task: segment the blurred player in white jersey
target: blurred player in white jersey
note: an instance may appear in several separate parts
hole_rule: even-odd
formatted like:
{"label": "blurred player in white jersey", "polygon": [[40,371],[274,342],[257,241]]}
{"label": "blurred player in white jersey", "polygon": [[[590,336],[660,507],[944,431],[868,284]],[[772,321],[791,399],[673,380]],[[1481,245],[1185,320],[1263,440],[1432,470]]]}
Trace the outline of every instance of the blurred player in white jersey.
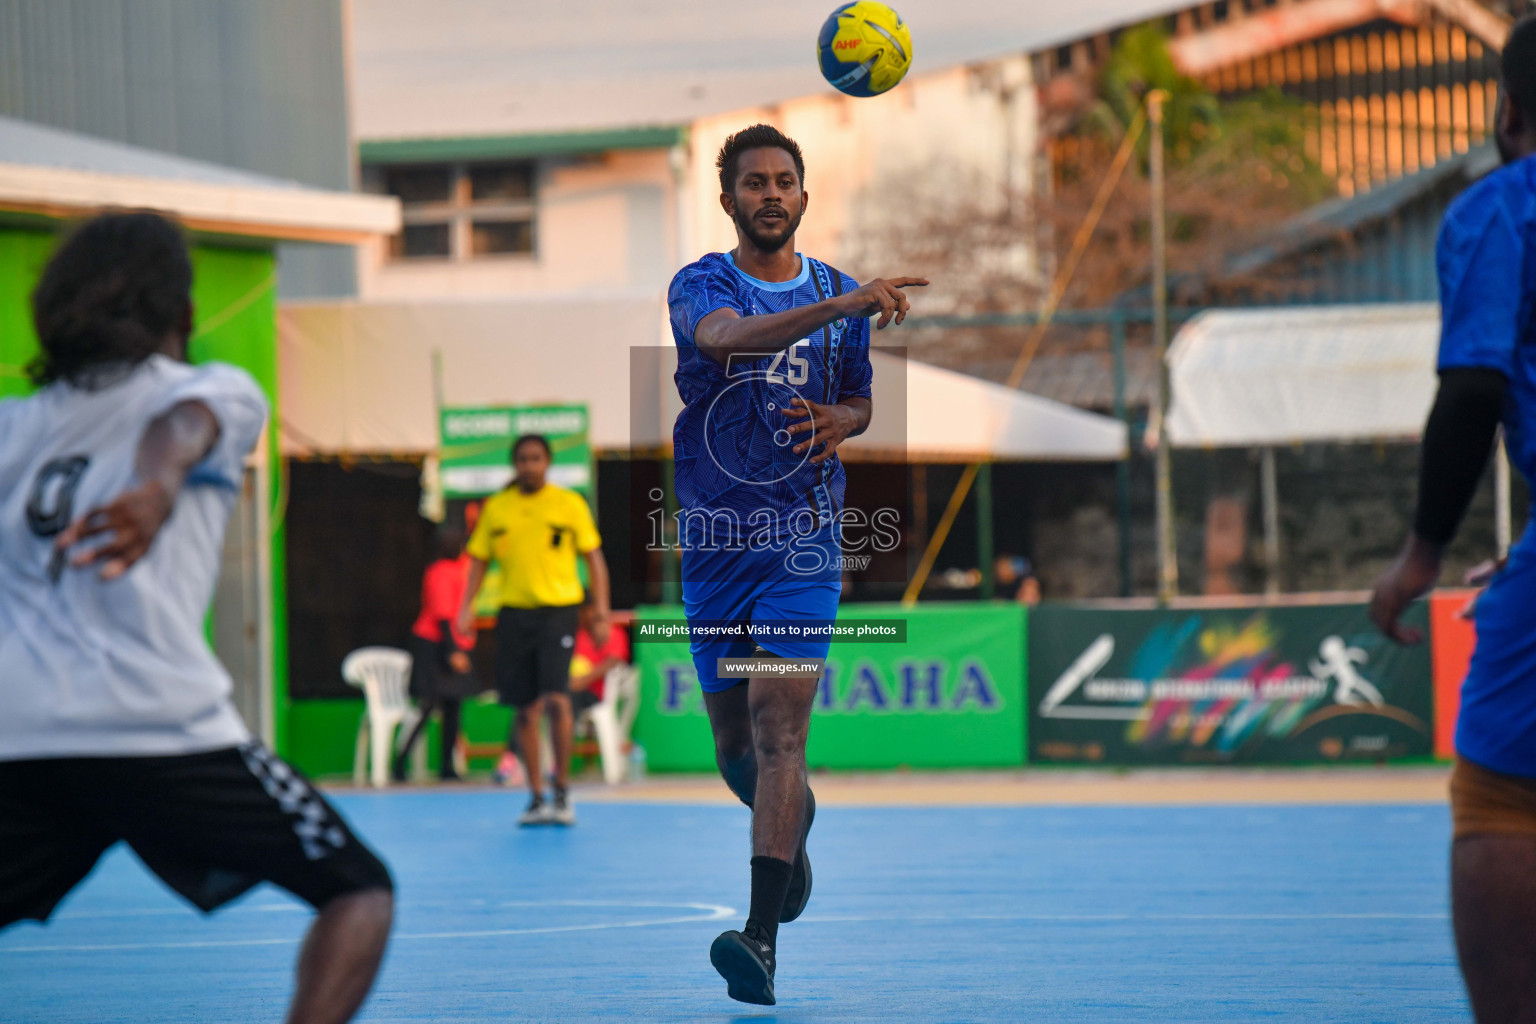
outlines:
{"label": "blurred player in white jersey", "polygon": [[0,403],[0,926],[24,919],[44,920],[115,842],[126,842],[152,871],[195,906],[209,912],[265,880],[284,887],[320,911],[301,949],[289,1022],[342,1022],[351,1019],[373,984],[393,920],[393,888],[388,870],[305,779],[251,736],[231,701],[231,678],[206,645],[202,626],[218,572],[223,534],[242,482],[244,460],[258,442],[267,416],[266,400],[249,375],[228,365],[189,366],[185,361],[192,320],[190,259],[178,228],[153,213],[113,213],[90,220],[65,241],[49,263],[32,299],[41,354],[29,368],[37,393]]}

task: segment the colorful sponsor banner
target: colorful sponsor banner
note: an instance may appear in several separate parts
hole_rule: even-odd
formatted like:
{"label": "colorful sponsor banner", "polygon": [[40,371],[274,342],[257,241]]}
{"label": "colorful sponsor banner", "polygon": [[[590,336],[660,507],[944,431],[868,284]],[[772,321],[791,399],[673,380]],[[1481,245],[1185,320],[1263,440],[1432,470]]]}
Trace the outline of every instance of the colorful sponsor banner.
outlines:
{"label": "colorful sponsor banner", "polygon": [[[907,608],[894,605],[852,605],[838,621],[905,620],[905,643],[833,642],[814,706],[807,761],[814,768],[862,769],[1015,766],[1024,763],[1024,608],[1015,604],[953,605]],[[654,640],[633,646],[641,675],[641,698],[633,737],[646,748],[648,768],[663,771],[714,772],[715,762],[710,729],[687,640]],[[681,619],[681,609],[674,607],[637,608],[634,632],[643,632],[646,623]]]}
{"label": "colorful sponsor banner", "polygon": [[[1171,611],[1041,607],[1032,611],[1029,656],[1029,743],[1032,763],[1174,764],[1319,762],[1427,757],[1431,754],[1432,691],[1429,646],[1397,647],[1370,626],[1364,604]],[[1425,628],[1428,606],[1421,601],[1410,609],[1404,621]]]}
{"label": "colorful sponsor banner", "polygon": [[510,444],[518,435],[541,434],[549,441],[553,455],[547,481],[580,492],[591,506],[593,502],[593,456],[588,437],[588,410],[584,404],[492,407],[451,407],[440,410],[440,472],[444,495],[448,498],[480,498],[502,489],[511,481]]}

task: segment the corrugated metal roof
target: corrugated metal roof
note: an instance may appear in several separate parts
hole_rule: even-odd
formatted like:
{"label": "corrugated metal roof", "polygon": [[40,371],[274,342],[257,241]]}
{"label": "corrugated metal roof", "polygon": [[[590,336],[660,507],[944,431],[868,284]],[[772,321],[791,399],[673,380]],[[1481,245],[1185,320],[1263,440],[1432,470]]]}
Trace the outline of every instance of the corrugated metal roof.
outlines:
{"label": "corrugated metal roof", "polygon": [[[679,0],[638,0],[620,5],[602,0],[436,0],[355,0],[353,123],[359,140],[518,134],[687,124],[701,117],[830,91],[814,60],[815,37],[835,0],[784,0],[771,6]],[[965,0],[900,0],[894,5],[913,30],[914,75],[1010,54],[1039,51],[1188,7],[1187,0]]]}
{"label": "corrugated metal roof", "polygon": [[[0,114],[322,188],[353,188],[353,163],[348,121],[346,35],[342,0],[0,0]],[[330,246],[283,245],[279,261],[280,291],[285,297],[354,293],[356,254]]]}
{"label": "corrugated metal roof", "polygon": [[298,183],[93,137],[12,118],[0,116],[0,163],[57,168],[106,174],[178,180],[208,184],[287,189],[304,188]]}
{"label": "corrugated metal roof", "polygon": [[344,30],[340,0],[0,0],[0,114],[326,188],[348,188],[352,174],[348,139]]}
{"label": "corrugated metal roof", "polygon": [[393,198],[320,189],[0,116],[0,210],[70,217],[109,207],[141,207],[166,211],[194,230],[271,239],[353,243],[399,230],[399,202]]}

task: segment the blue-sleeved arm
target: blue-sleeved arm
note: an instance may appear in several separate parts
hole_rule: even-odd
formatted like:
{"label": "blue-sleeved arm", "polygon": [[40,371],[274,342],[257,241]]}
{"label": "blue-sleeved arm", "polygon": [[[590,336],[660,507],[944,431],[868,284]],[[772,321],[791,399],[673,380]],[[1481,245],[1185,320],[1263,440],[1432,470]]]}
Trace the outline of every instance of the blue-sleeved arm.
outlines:
{"label": "blue-sleeved arm", "polygon": [[870,318],[858,317],[851,323],[845,349],[838,392],[838,401],[856,397],[872,398],[872,368],[870,360]]}
{"label": "blue-sleeved arm", "polygon": [[719,309],[731,309],[741,316],[747,315],[746,305],[740,295],[739,282],[729,270],[705,259],[683,268],[673,279],[668,294],[669,314],[675,338],[679,345],[693,344],[697,326],[704,317]]}
{"label": "blue-sleeved arm", "polygon": [[1442,327],[1438,366],[1440,371],[1456,368],[1487,368],[1512,377],[1522,326],[1526,239],[1501,190],[1486,187],[1469,194],[1446,215],[1437,246],[1437,267],[1440,279]]}

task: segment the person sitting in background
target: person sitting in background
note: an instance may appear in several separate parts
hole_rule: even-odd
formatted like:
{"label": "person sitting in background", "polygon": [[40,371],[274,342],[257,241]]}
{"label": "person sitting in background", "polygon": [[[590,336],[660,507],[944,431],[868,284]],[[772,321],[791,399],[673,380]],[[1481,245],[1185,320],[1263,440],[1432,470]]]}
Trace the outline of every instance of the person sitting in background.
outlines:
{"label": "person sitting in background", "polygon": [[592,622],[595,617],[595,606],[590,597],[580,606],[571,667],[571,698],[574,716],[578,716],[604,699],[604,678],[612,668],[630,662],[630,647],[626,631],[620,628],[611,628],[605,643],[598,645],[593,639]]}
{"label": "person sitting in background", "polygon": [[994,577],[998,596],[1006,600],[1014,600],[1025,605],[1037,605],[1041,598],[1040,583],[1033,573],[1031,560],[1020,556],[1004,554],[997,557],[994,564]]}
{"label": "person sitting in background", "polygon": [[421,612],[412,629],[410,651],[412,655],[411,696],[419,702],[421,715],[395,759],[392,772],[397,782],[406,779],[406,760],[434,711],[441,711],[442,731],[440,778],[446,781],[460,780],[452,761],[459,730],[461,701],[484,689],[472,671],[468,652],[475,644],[474,632],[460,632],[456,623],[468,581],[469,565],[463,528],[445,525],[436,532],[436,558],[426,569],[423,580]]}

